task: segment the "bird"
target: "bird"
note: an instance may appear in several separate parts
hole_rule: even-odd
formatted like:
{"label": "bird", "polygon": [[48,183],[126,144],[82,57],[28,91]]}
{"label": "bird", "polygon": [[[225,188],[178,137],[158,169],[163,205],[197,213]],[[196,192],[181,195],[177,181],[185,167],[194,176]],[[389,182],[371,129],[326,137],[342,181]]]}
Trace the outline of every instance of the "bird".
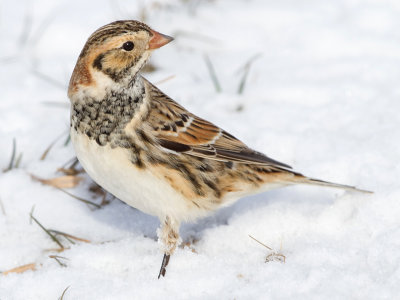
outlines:
{"label": "bird", "polygon": [[90,36],[81,51],[70,79],[68,93],[71,104],[70,123],[70,135],[78,160],[92,179],[107,191],[134,208],[159,218],[160,224],[157,234],[164,254],[158,277],[165,276],[170,257],[181,242],[179,227],[182,222],[191,222],[206,216],[219,209],[230,205],[246,195],[264,192],[271,189],[296,184],[310,184],[366,192],[352,186],[333,183],[305,176],[288,166],[252,149],[231,134],[210,122],[195,115],[173,100],[145,78],[140,73],[153,51],[171,42],[173,38],[158,32],[141,22],[133,20],[119,20],[101,27]]}

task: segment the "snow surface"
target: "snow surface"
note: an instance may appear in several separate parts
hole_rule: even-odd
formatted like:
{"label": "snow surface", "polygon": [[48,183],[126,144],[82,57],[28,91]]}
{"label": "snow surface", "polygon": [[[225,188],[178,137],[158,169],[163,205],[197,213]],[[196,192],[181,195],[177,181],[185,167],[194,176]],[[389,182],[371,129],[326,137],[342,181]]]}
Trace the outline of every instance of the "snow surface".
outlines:
{"label": "snow surface", "polygon": [[[400,133],[399,126],[400,96],[400,2],[375,0],[301,1],[290,0],[206,1],[184,0],[114,1],[75,1],[77,0],[0,1],[0,135],[0,166],[5,169],[9,162],[14,138],[23,157],[19,168],[0,174],[0,272],[35,262],[38,269],[19,274],[0,275],[0,299],[58,299],[69,285],[63,299],[393,299],[400,294]],[[154,53],[152,61],[158,70],[145,76],[155,83],[175,74],[173,79],[159,84],[160,88],[193,112],[218,124],[256,149],[310,176],[372,190],[376,193],[369,195],[317,187],[295,186],[245,198],[207,218],[181,228],[183,241],[197,241],[189,247],[179,248],[172,258],[165,279],[156,279],[162,257],[156,239],[157,220],[115,200],[97,211],[55,189],[32,180],[30,174],[50,178],[61,175],[55,170],[75,155],[71,146],[64,147],[65,135],[57,142],[44,161],[38,159],[53,140],[68,129],[69,113],[66,87],[77,57],[88,36],[100,26],[117,19],[136,19],[141,17],[156,30],[177,37],[174,42]],[[58,247],[29,217],[33,206],[35,217],[45,226],[87,239],[93,243],[76,243],[62,253],[47,250]],[[264,260],[272,252],[250,239],[249,234],[286,256],[286,263]],[[204,54],[212,61],[222,87],[221,94],[215,91],[205,63]],[[244,66],[255,54],[243,95],[237,93]],[[85,183],[69,191],[98,203],[87,190],[90,179],[86,177]],[[48,255],[57,255],[67,258],[60,260],[68,266],[62,267]]]}

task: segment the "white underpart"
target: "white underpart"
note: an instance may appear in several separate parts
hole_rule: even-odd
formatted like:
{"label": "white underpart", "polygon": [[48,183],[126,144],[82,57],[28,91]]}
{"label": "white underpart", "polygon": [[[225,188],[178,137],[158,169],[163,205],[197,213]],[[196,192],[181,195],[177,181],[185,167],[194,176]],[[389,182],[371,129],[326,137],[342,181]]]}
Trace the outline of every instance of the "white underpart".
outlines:
{"label": "white underpart", "polygon": [[167,215],[178,221],[185,220],[193,220],[199,217],[206,215],[206,212],[201,210],[196,207],[180,193],[173,189],[167,181],[147,169],[138,169],[129,159],[130,154],[128,149],[116,148],[112,149],[109,145],[104,146],[100,146],[93,140],[89,139],[86,135],[78,134],[73,128],[71,131],[71,139],[73,143],[77,157],[85,170],[94,181],[121,200],[134,207],[148,214],[158,216],[162,221]]}

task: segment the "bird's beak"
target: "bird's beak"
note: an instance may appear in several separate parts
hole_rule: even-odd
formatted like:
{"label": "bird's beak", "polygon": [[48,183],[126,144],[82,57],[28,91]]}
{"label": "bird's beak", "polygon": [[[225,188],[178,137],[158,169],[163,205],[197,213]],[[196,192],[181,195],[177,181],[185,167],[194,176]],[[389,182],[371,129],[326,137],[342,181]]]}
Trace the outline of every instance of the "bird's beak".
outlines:
{"label": "bird's beak", "polygon": [[172,41],[173,39],[172,37],[162,34],[153,30],[151,30],[152,36],[149,43],[149,48],[147,49],[156,49],[161,47]]}

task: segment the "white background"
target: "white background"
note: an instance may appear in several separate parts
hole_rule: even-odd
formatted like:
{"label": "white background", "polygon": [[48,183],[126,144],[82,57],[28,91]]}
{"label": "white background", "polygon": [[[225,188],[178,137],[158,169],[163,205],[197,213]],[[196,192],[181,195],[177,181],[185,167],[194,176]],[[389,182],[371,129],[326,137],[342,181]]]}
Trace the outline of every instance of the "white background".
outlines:
{"label": "white background", "polygon": [[[399,293],[400,271],[400,131],[399,126],[400,96],[400,3],[396,1],[316,1],[272,1],[267,0],[231,1],[160,0],[138,1],[62,1],[37,0],[31,1],[0,1],[0,168],[6,168],[10,160],[13,137],[17,144],[17,153],[23,154],[19,168],[0,175],[0,272],[34,262],[37,270],[18,274],[0,275],[0,299],[57,299],[68,286],[64,299],[367,299],[394,299]],[[375,191],[373,196],[317,187],[291,187],[245,198],[234,205],[194,224],[186,224],[180,229],[184,241],[196,241],[191,247],[179,248],[171,259],[166,278],[156,279],[162,257],[156,239],[157,219],[142,213],[116,200],[98,210],[92,210],[86,205],[51,187],[32,181],[30,173],[45,178],[60,176],[55,170],[74,156],[72,145],[64,146],[65,134],[54,146],[44,161],[38,159],[51,142],[69,129],[69,105],[66,90],[76,59],[88,36],[99,27],[117,19],[143,19],[157,31],[176,37],[175,41],[155,52],[151,61],[157,70],[144,76],[156,83],[174,74],[174,78],[157,86],[194,113],[219,125],[252,147],[279,161],[287,163],[306,175]],[[71,248],[57,254],[68,267],[62,267],[50,256],[58,246],[28,217],[34,206],[34,216],[45,226],[88,239],[93,243],[62,243]],[[286,263],[264,261],[270,251],[249,238],[249,234],[286,256]],[[211,59],[222,87],[222,93],[216,93],[204,59],[205,53]],[[100,203],[88,190],[90,179],[86,176],[84,183],[68,191],[86,199]],[[242,67],[255,55],[243,94],[236,93],[243,74]]]}

